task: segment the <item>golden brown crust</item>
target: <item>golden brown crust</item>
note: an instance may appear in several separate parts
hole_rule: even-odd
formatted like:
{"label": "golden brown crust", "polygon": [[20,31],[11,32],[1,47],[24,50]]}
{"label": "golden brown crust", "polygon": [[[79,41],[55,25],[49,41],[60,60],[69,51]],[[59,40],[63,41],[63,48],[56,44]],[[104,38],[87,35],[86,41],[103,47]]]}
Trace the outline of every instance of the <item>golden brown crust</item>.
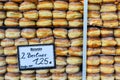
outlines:
{"label": "golden brown crust", "polygon": [[53,18],[55,19],[56,18],[61,19],[65,19],[66,17],[66,12],[64,11],[54,10],[53,13]]}
{"label": "golden brown crust", "polygon": [[55,28],[53,31],[53,33],[56,39],[57,38],[67,38],[67,30],[63,28]]}
{"label": "golden brown crust", "polygon": [[115,32],[113,32],[113,29],[103,28],[101,30],[101,36],[104,37],[112,37]]}
{"label": "golden brown crust", "polygon": [[6,73],[6,66],[0,66],[0,75],[1,75]]}
{"label": "golden brown crust", "polygon": [[115,71],[116,73],[120,73],[120,64],[119,63],[115,63],[114,65]]}
{"label": "golden brown crust", "polygon": [[33,74],[22,74],[20,78],[22,80],[27,80],[25,79],[31,80],[35,80],[35,75]]}
{"label": "golden brown crust", "polygon": [[53,19],[53,26],[56,27],[67,27],[68,23],[66,19]]}
{"label": "golden brown crust", "polygon": [[50,19],[39,19],[36,24],[38,27],[51,27],[52,25],[52,20]]}
{"label": "golden brown crust", "polygon": [[82,62],[82,58],[80,57],[67,57],[67,63],[73,65],[80,65]]}
{"label": "golden brown crust", "polygon": [[36,33],[35,29],[25,28],[27,29],[22,29],[21,32],[21,36],[24,38],[29,38],[27,39],[34,38],[35,38],[35,31]]}
{"label": "golden brown crust", "polygon": [[88,48],[87,55],[88,56],[99,55],[101,53],[101,49],[99,48]]}
{"label": "golden brown crust", "polygon": [[37,74],[45,74],[49,73],[49,69],[44,69],[46,70],[36,70],[36,74],[37,73],[36,76],[39,76]]}
{"label": "golden brown crust", "polygon": [[83,27],[83,20],[81,19],[76,19],[72,20],[69,20],[68,24],[69,22],[69,27],[74,27],[72,28],[79,27]]}
{"label": "golden brown crust", "polygon": [[116,51],[115,47],[103,47],[101,48],[102,54],[109,55],[113,55],[117,52]]}
{"label": "golden brown crust", "polygon": [[1,11],[0,12],[0,19],[5,19],[6,17],[6,16],[5,12]]}
{"label": "golden brown crust", "polygon": [[87,65],[96,66],[98,66],[100,64],[100,60],[98,56],[89,56],[87,59]]}
{"label": "golden brown crust", "polygon": [[81,47],[83,44],[83,39],[81,38],[77,38],[75,39],[71,39],[70,42],[72,44],[69,44],[73,47]]}
{"label": "golden brown crust", "polygon": [[53,44],[54,42],[54,38],[52,37],[48,37],[46,38],[40,39],[40,44]]}
{"label": "golden brown crust", "polygon": [[101,16],[102,20],[117,20],[118,18],[117,14],[115,13],[117,12],[104,12],[100,14],[102,15]]}
{"label": "golden brown crust", "polygon": [[102,2],[102,0],[90,0],[87,2],[96,4],[97,2],[97,4]]}
{"label": "golden brown crust", "polygon": [[119,38],[120,36],[119,32],[120,34],[120,29],[118,28],[119,29],[114,29],[114,36]]}
{"label": "golden brown crust", "polygon": [[114,57],[115,63],[120,63],[120,55],[119,57],[118,55]]}
{"label": "golden brown crust", "polygon": [[0,27],[3,26],[4,21],[2,20],[0,20]]}
{"label": "golden brown crust", "polygon": [[100,74],[98,73],[94,74],[88,74],[87,76],[87,80],[91,80],[95,79],[96,80],[100,80]]}
{"label": "golden brown crust", "polygon": [[72,56],[82,56],[82,48],[80,47],[69,47],[69,55]]}
{"label": "golden brown crust", "polygon": [[5,57],[0,57],[0,66],[2,66],[6,65]]}
{"label": "golden brown crust", "polygon": [[32,38],[34,39],[29,39],[29,41],[28,39],[29,45],[36,44],[40,44],[40,42],[39,38]]}
{"label": "golden brown crust", "polygon": [[15,80],[19,80],[19,78],[20,78],[18,73],[6,73],[5,76],[5,80],[12,80],[10,79]]}
{"label": "golden brown crust", "polygon": [[72,74],[68,74],[68,79],[71,80],[81,80],[82,78],[82,74],[80,73],[76,73]]}
{"label": "golden brown crust", "polygon": [[44,18],[51,19],[52,17],[52,12],[49,10],[39,10],[39,18],[43,19],[41,18],[46,19]]}
{"label": "golden brown crust", "polygon": [[36,33],[38,38],[45,38],[53,35],[52,30],[49,28],[41,28],[37,29]]}
{"label": "golden brown crust", "polygon": [[4,3],[0,2],[0,10],[3,10],[3,4]]}
{"label": "golden brown crust", "polygon": [[88,37],[99,37],[100,35],[100,29],[98,28],[90,27],[92,28],[88,28]]}
{"label": "golden brown crust", "polygon": [[[76,11],[84,10],[83,9],[83,4],[79,2],[70,2],[69,5],[69,10]],[[75,7],[74,8],[74,6],[75,6]]]}
{"label": "golden brown crust", "polygon": [[15,56],[7,56],[6,59],[6,63],[9,64],[17,64],[18,62],[17,57]]}
{"label": "golden brown crust", "polygon": [[88,20],[88,24],[94,26],[102,26],[103,24],[102,19],[98,18],[89,18]]}
{"label": "golden brown crust", "polygon": [[67,65],[66,68],[66,73],[70,74],[77,73],[80,71],[80,67],[77,65]]}
{"label": "golden brown crust", "polygon": [[48,74],[36,74],[36,80],[40,80],[38,79],[45,80],[51,80],[52,79],[51,74],[47,73]]}
{"label": "golden brown crust", "polygon": [[19,71],[18,65],[8,65],[7,68],[7,72],[16,73],[20,72]]}
{"label": "golden brown crust", "polygon": [[4,55],[8,55],[9,56],[18,54],[17,53],[17,47],[15,46],[11,46],[13,47],[5,47],[4,50]]}
{"label": "golden brown crust", "polygon": [[56,47],[55,49],[56,55],[61,56],[67,56],[68,54],[68,49],[66,48]]}
{"label": "golden brown crust", "polygon": [[67,39],[55,39],[55,45],[58,47],[69,47],[70,45],[70,41]]}
{"label": "golden brown crust", "polygon": [[88,73],[92,74],[91,73],[93,74],[101,72],[100,71],[100,70],[99,66],[87,66],[87,73],[90,74]]}
{"label": "golden brown crust", "polygon": [[67,10],[68,8],[68,3],[65,1],[55,1],[54,4],[54,9],[57,10]]}
{"label": "golden brown crust", "polygon": [[15,40],[6,38],[1,41],[1,46],[4,47],[9,47],[14,45],[14,41]]}
{"label": "golden brown crust", "polygon": [[100,12],[98,11],[89,11],[88,14],[88,18],[100,18]]}
{"label": "golden brown crust", "polygon": [[27,39],[23,38],[19,38],[15,40],[15,46],[24,45],[28,45],[28,43]]}
{"label": "golden brown crust", "polygon": [[22,13],[17,11],[8,11],[7,14],[6,14],[8,18],[14,18],[18,19],[23,17]]}
{"label": "golden brown crust", "polygon": [[119,24],[118,20],[112,20],[110,21],[105,21],[103,22],[103,26],[107,28],[118,28],[118,22]]}
{"label": "golden brown crust", "polygon": [[57,73],[59,74],[55,73],[57,74],[52,74],[52,79],[55,80],[66,80],[67,78],[67,74],[65,73],[59,73],[61,74]]}
{"label": "golden brown crust", "polygon": [[32,10],[36,9],[36,5],[34,3],[25,1],[26,2],[21,3],[19,9],[21,11],[25,11]]}
{"label": "golden brown crust", "polygon": [[63,66],[67,65],[66,58],[64,57],[56,57],[56,65],[59,66]]}
{"label": "golden brown crust", "polygon": [[113,64],[114,62],[114,57],[112,56],[101,56],[100,59],[101,64]]}
{"label": "golden brown crust", "polygon": [[0,30],[0,39],[4,39],[5,37],[5,30],[1,29]]}
{"label": "golden brown crust", "polygon": [[93,10],[97,11],[100,10],[100,5],[98,4],[88,4],[88,10],[91,11],[95,11]]}
{"label": "golden brown crust", "polygon": [[64,73],[66,69],[64,66],[58,66],[54,69],[50,69],[50,72],[53,73]]}

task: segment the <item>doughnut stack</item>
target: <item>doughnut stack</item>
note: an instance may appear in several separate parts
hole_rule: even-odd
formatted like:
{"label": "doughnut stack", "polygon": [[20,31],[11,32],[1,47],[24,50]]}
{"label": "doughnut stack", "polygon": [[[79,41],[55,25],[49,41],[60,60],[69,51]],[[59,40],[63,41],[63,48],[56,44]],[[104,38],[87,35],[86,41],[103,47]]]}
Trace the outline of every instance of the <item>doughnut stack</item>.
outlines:
{"label": "doughnut stack", "polygon": [[[82,27],[83,25],[83,19],[82,21],[83,13],[83,0],[68,0],[70,1],[64,0],[57,0],[52,2],[51,0],[42,0],[38,1],[38,3],[34,4],[36,3],[31,2],[28,0],[9,0],[11,1],[4,2],[0,2],[0,20],[0,26],[13,27],[45,27],[53,27],[51,28],[58,27],[64,27],[71,28]],[[76,6],[75,8],[73,7]]]}
{"label": "doughnut stack", "polygon": [[[64,0],[56,0],[52,2],[52,0],[39,0],[38,3],[30,2],[35,0],[10,0],[5,2],[0,1],[0,28],[1,26],[0,33],[0,80],[52,80],[81,80],[82,78],[81,70],[82,58],[82,45],[83,45],[82,41],[83,33],[82,28],[83,24],[82,20],[83,14],[83,0],[68,0],[70,1]],[[35,70],[31,70],[19,71],[18,65],[17,52],[17,46],[24,45],[33,45],[36,44],[55,44],[56,64],[56,68],[54,69]]]}
{"label": "doughnut stack", "polygon": [[88,25],[93,26],[99,26],[107,28],[118,28],[120,25],[119,21],[120,19],[120,11],[119,13],[120,7],[120,1],[118,0],[95,0],[97,1],[92,0],[88,0],[89,3],[88,8],[88,18],[89,22],[88,20]]}

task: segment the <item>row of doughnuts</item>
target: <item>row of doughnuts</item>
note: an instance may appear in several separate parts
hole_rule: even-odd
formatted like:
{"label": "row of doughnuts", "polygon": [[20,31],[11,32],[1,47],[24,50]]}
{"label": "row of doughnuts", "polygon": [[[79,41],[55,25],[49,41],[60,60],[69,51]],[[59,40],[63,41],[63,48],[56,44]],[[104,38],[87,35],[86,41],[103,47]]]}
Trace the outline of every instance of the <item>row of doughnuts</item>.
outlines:
{"label": "row of doughnuts", "polygon": [[81,37],[82,39],[83,33],[82,29],[77,29],[79,28],[74,29],[70,29],[68,30],[64,28],[54,28],[53,30],[49,28],[39,28],[37,29],[25,28],[21,30],[19,29],[15,29],[9,28],[5,30],[4,29],[0,29],[0,39],[8,38],[13,39],[20,38],[20,37],[28,39],[35,38],[37,37],[41,39],[44,38],[48,37],[53,36],[56,38],[61,39],[67,38],[71,39],[80,38]]}
{"label": "row of doughnuts", "polygon": [[19,23],[21,23],[23,19],[20,18],[25,18],[31,20],[38,20],[38,23],[40,19],[53,19],[51,18],[56,19],[62,19],[71,20],[78,19],[82,19],[83,16],[81,15],[83,14],[77,11],[66,11],[68,12],[64,11],[54,10],[55,11],[45,10],[38,10],[40,11],[34,10],[30,10],[32,11],[27,11],[23,13],[18,11],[9,11],[3,12],[5,11],[0,11],[0,16],[1,14],[0,19],[6,19],[5,22],[9,19],[15,18],[16,19],[20,19]]}
{"label": "row of doughnuts", "polygon": [[[66,57],[68,58],[62,57],[56,57],[56,65],[59,66],[65,66],[69,64],[70,65],[81,65],[82,63],[82,58],[80,57]],[[17,64],[18,62],[17,56],[7,56],[6,58],[1,56],[0,59],[0,66],[5,66],[3,65],[9,64],[14,65],[12,64]]]}
{"label": "row of doughnuts", "polygon": [[25,28],[23,27],[34,27],[32,26],[37,27],[47,27],[45,28],[50,27],[63,27],[66,28],[64,27],[73,28],[79,27],[80,29],[83,25],[83,20],[81,19],[76,19],[68,21],[65,19],[52,19],[54,20],[50,19],[39,19],[37,22],[29,19],[23,18],[20,19],[20,20],[12,18],[7,18],[4,20],[0,20],[0,25],[1,27],[5,25],[5,26],[9,28],[10,27],[17,27],[17,26]]}
{"label": "row of doughnuts", "polygon": [[3,79],[8,80],[82,80],[82,76],[81,73],[71,74],[62,73],[56,74],[51,74],[53,75],[49,74],[35,74],[37,75],[33,74],[21,74],[21,75],[13,73],[7,73],[6,72],[5,77],[1,75],[0,76],[0,80],[5,80]]}
{"label": "row of doughnuts", "polygon": [[[1,2],[0,7],[1,5],[0,10],[5,10],[12,11],[10,10],[14,11],[18,11],[19,10],[25,12],[23,11],[34,10],[42,10],[40,9],[51,10],[53,9],[58,10],[69,10],[78,11],[82,11],[83,9],[83,4],[81,0],[77,2],[72,2],[68,3],[67,1],[63,1],[61,0],[52,2],[50,0],[46,1],[39,1],[37,5],[31,2],[26,1],[22,2],[19,4],[15,2],[10,2],[12,1],[4,3],[4,6]],[[73,7],[76,6],[75,8]]]}
{"label": "row of doughnuts", "polygon": [[119,32],[120,34],[120,29],[118,28],[114,29],[104,28],[92,27],[88,27],[88,35],[87,33],[88,37],[113,37],[113,36],[117,38],[119,38],[120,36]]}
{"label": "row of doughnuts", "polygon": [[120,2],[120,0],[88,0],[89,3],[97,4],[104,3],[111,3]]}
{"label": "row of doughnuts", "polygon": [[97,73],[93,74],[88,74],[87,76],[87,80],[119,80],[120,78],[120,74],[119,73],[113,74],[104,74]]}

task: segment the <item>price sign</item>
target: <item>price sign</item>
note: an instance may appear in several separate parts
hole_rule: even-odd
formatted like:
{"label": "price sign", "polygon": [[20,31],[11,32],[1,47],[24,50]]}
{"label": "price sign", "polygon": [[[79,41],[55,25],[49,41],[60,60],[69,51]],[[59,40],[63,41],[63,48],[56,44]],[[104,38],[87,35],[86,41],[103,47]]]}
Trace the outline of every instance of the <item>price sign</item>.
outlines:
{"label": "price sign", "polygon": [[41,69],[46,69],[55,68],[56,66],[55,58],[55,54],[54,45],[50,44],[51,45],[47,45],[43,44],[45,45],[34,45],[22,46],[18,46],[18,54],[19,68],[21,70],[26,70]]}

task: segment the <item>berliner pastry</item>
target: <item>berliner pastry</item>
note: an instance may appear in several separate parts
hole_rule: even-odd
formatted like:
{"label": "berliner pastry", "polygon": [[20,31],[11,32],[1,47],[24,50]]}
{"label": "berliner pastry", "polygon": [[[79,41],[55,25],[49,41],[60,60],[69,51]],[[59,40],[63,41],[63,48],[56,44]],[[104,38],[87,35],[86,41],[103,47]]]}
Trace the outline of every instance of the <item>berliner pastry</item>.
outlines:
{"label": "berliner pastry", "polygon": [[46,69],[42,70],[36,70],[36,73],[39,74],[45,74],[49,73],[50,70],[49,69]]}
{"label": "berliner pastry", "polygon": [[114,33],[113,30],[114,29],[103,28],[101,30],[101,37],[112,37]]}
{"label": "berliner pastry", "polygon": [[32,27],[36,25],[35,21],[30,20],[25,18],[21,18],[19,21],[19,26],[22,27]]}
{"label": "berliner pastry", "polygon": [[82,29],[69,29],[68,33],[68,37],[71,38],[75,38],[82,37],[83,36],[83,32]]}
{"label": "berliner pastry", "polygon": [[66,19],[53,19],[53,26],[56,27],[67,27],[68,23]]}
{"label": "berliner pastry", "polygon": [[67,10],[68,8],[68,3],[65,1],[55,1],[54,4],[54,9],[57,10]]}
{"label": "berliner pastry", "polygon": [[63,28],[55,28],[53,31],[54,37],[57,38],[67,38],[67,30]]}
{"label": "berliner pastry", "polygon": [[44,1],[39,1],[37,7],[38,10],[42,10],[40,9],[45,10],[43,9],[48,10],[54,9],[53,8],[53,3],[49,1],[46,1],[42,0]]}
{"label": "berliner pastry", "polygon": [[4,50],[4,55],[8,55],[9,56],[18,54],[17,53],[17,47],[15,46],[11,46],[13,47],[5,47]]}
{"label": "berliner pastry", "polygon": [[6,65],[5,57],[0,57],[0,66],[2,66]]}
{"label": "berliner pastry", "polygon": [[3,10],[3,4],[4,3],[0,2],[0,10]]}
{"label": "berliner pastry", "polygon": [[97,26],[102,26],[103,24],[102,19],[98,18],[89,18],[88,21],[88,25]]}
{"label": "berliner pastry", "polygon": [[88,4],[88,10],[91,11],[99,11],[100,9],[100,5],[98,4]]}
{"label": "berliner pastry", "polygon": [[113,64],[114,62],[114,57],[112,56],[101,56],[100,59],[100,63],[103,64]]}
{"label": "berliner pastry", "polygon": [[119,29],[114,29],[114,36],[118,38],[120,37],[120,33],[119,35],[120,31],[120,29],[118,28]]}
{"label": "berliner pastry", "polygon": [[32,38],[34,39],[30,39],[28,40],[29,44],[29,45],[36,44],[40,44],[39,38]]}
{"label": "berliner pastry", "polygon": [[20,36],[20,30],[18,29],[14,29],[10,28],[6,30],[5,33],[5,37],[8,38],[19,38]]}
{"label": "berliner pastry", "polygon": [[101,40],[103,48],[104,47],[109,47],[116,46],[117,43],[113,37],[108,37],[106,38],[102,38]]}
{"label": "berliner pastry", "polygon": [[15,56],[7,56],[6,59],[6,63],[9,64],[17,64],[18,62],[17,57]]}
{"label": "berliner pastry", "polygon": [[63,66],[58,66],[54,69],[50,69],[50,72],[53,73],[64,73],[65,71],[65,67]]}
{"label": "berliner pastry", "polygon": [[5,79],[4,75],[0,75],[0,80],[5,80]]}
{"label": "berliner pastry", "polygon": [[118,20],[112,20],[110,21],[105,21],[103,22],[103,26],[107,28],[118,28],[118,22],[119,24]]}
{"label": "berliner pastry", "polygon": [[78,2],[80,0],[69,0],[69,2]]}
{"label": "berliner pastry", "polygon": [[101,49],[99,48],[88,48],[87,52],[87,56],[91,56],[100,54],[101,53]]}
{"label": "berliner pastry", "polygon": [[30,10],[32,11],[28,11],[24,12],[23,16],[24,14],[24,18],[26,18],[32,20],[37,20],[38,18],[38,11],[36,10]]}
{"label": "berliner pastry", "polygon": [[6,66],[0,66],[0,75],[3,74],[7,73],[6,72]]}
{"label": "berliner pastry", "polygon": [[0,27],[3,26],[3,20],[0,20]]}
{"label": "berliner pastry", "polygon": [[51,27],[52,25],[52,20],[50,19],[39,19],[36,24],[38,27]]}
{"label": "berliner pastry", "polygon": [[115,72],[120,73],[120,64],[119,63],[115,63],[114,66]]}
{"label": "berliner pastry", "polygon": [[12,11],[8,11],[6,15],[7,15],[8,18],[14,18],[18,19],[23,17],[22,13],[20,12]]}
{"label": "berliner pastry", "polygon": [[88,35],[87,33],[88,37],[100,37],[100,33],[101,33],[99,28],[95,27],[90,27],[92,28],[88,28]]}
{"label": "berliner pastry", "polygon": [[83,25],[83,20],[81,19],[75,19],[73,20],[69,20],[68,24],[69,22],[69,27],[74,27],[72,28],[77,27],[82,27]]}
{"label": "berliner pastry", "polygon": [[64,57],[56,57],[56,65],[59,66],[63,66],[67,65],[66,58]]}
{"label": "berliner pastry", "polygon": [[73,47],[79,47],[83,45],[83,39],[81,38],[75,38],[77,39],[72,39],[70,40],[71,44],[69,44]]}
{"label": "berliner pastry", "polygon": [[23,38],[19,38],[15,40],[15,46],[24,45],[28,45],[28,43],[27,39]]}
{"label": "berliner pastry", "polygon": [[98,73],[94,74],[88,74],[87,76],[87,80],[100,80],[100,74]]}
{"label": "berliner pastry", "polygon": [[36,74],[36,80],[51,80],[52,79],[51,74]]}
{"label": "berliner pastry", "polygon": [[67,80],[67,74],[65,73],[54,73],[56,74],[52,74],[52,80]]}
{"label": "berliner pastry", "polygon": [[89,11],[88,14],[88,18],[100,18],[100,12],[98,11]]}
{"label": "berliner pastry", "polygon": [[41,28],[37,29],[36,33],[38,38],[45,38],[53,35],[52,30],[49,28]]}
{"label": "berliner pastry", "polygon": [[21,71],[22,74],[34,74],[35,72],[35,70],[28,70],[24,71]]}
{"label": "berliner pastry", "polygon": [[82,56],[82,48],[80,47],[69,47],[69,55],[72,56]]}
{"label": "berliner pastry", "polygon": [[32,10],[36,9],[36,5],[34,3],[25,1],[26,2],[21,3],[19,9],[21,11],[25,11]]}
{"label": "berliner pastry", "polygon": [[55,46],[60,47],[69,47],[70,45],[70,41],[67,39],[55,39]]}
{"label": "berliner pastry", "polygon": [[4,5],[4,10],[10,10],[14,11],[19,10],[19,7],[17,3],[13,2],[6,2]]}
{"label": "berliner pastry", "polygon": [[5,19],[6,17],[6,16],[5,12],[1,11],[0,12],[0,19]]}
{"label": "berliner pastry", "polygon": [[82,58],[80,57],[67,57],[67,63],[71,65],[81,65],[82,63]]}
{"label": "berliner pastry", "polygon": [[116,0],[103,0],[103,3],[112,3],[116,2]]}
{"label": "berliner pastry", "polygon": [[13,18],[6,18],[4,22],[5,25],[9,27],[10,26],[11,27],[15,27],[19,25],[18,20]]}
{"label": "berliner pastry", "polygon": [[89,56],[87,59],[87,65],[94,66],[98,66],[100,63],[100,58],[97,56]]}
{"label": "berliner pastry", "polygon": [[[118,3],[117,8],[119,12],[120,9],[120,3]],[[119,2],[120,2],[120,1],[119,0]]]}
{"label": "berliner pastry", "polygon": [[5,38],[1,40],[1,46],[4,47],[9,47],[14,45],[14,40],[12,39]]}
{"label": "berliner pastry", "polygon": [[43,19],[41,18],[45,19],[43,18],[48,18],[49,19],[50,18],[51,20],[52,16],[52,12],[49,10],[39,10],[39,18]]}
{"label": "berliner pastry", "polygon": [[100,71],[100,70],[99,66],[87,66],[87,73],[99,73]]}
{"label": "berliner pastry", "polygon": [[88,38],[88,43],[87,44],[89,48],[95,48],[100,47],[102,43],[101,42],[100,38]]}
{"label": "berliner pastry", "polygon": [[40,39],[40,44],[53,44],[54,42],[54,38],[52,37],[46,37],[48,38]]}
{"label": "berliner pastry", "polygon": [[[114,74],[101,74],[101,80],[116,80],[114,78]],[[109,69],[108,68],[108,70],[109,70]]]}
{"label": "berliner pastry", "polygon": [[82,78],[82,74],[80,73],[76,73],[72,74],[68,74],[68,79],[71,80],[81,80]]}
{"label": "berliner pastry", "polygon": [[88,0],[89,3],[98,4],[98,3],[102,3],[102,0]]}
{"label": "berliner pastry", "polygon": [[114,57],[114,59],[116,63],[120,63],[120,55],[119,57],[118,55]]}
{"label": "berliner pastry", "polygon": [[34,74],[22,74],[20,78],[22,80],[36,80],[36,78]]}
{"label": "berliner pastry", "polygon": [[4,29],[0,29],[0,39],[4,39],[5,37],[5,30]]}
{"label": "berliner pastry", "polygon": [[118,18],[120,21],[120,11],[118,11],[117,15],[118,13]]}
{"label": "berliner pastry", "polygon": [[19,80],[20,78],[19,74],[17,73],[6,73],[5,76],[5,80]]}
{"label": "berliner pastry", "polygon": [[100,12],[113,12],[117,10],[117,8],[115,4],[103,4],[102,3]]}
{"label": "berliner pastry", "polygon": [[67,14],[66,18],[68,19],[66,20],[71,20],[78,19],[82,18],[82,14],[80,12],[74,11],[68,11]]}
{"label": "berliner pastry", "polygon": [[83,10],[83,4],[79,2],[70,2],[69,5],[69,10],[74,11],[79,11]]}
{"label": "berliner pastry", "polygon": [[66,12],[64,11],[54,10],[53,13],[53,18],[55,19],[56,18],[61,19],[65,19],[66,17]]}
{"label": "berliner pastry", "polygon": [[120,38],[115,38],[116,42],[117,42],[117,46],[120,47]]}
{"label": "berliner pastry", "polygon": [[102,15],[101,16],[102,20],[117,20],[118,18],[117,14],[115,13],[117,12],[104,12],[100,14]]}
{"label": "berliner pastry", "polygon": [[56,55],[61,56],[67,56],[68,54],[68,49],[67,48],[57,47],[56,46],[55,51]]}
{"label": "berliner pastry", "polygon": [[35,38],[36,33],[35,29],[25,28],[27,29],[22,29],[21,34],[22,37],[25,38],[29,38],[27,39],[34,38]]}
{"label": "berliner pastry", "polygon": [[115,75],[115,79],[118,80],[120,79],[120,73],[116,73]]}
{"label": "berliner pastry", "polygon": [[19,71],[18,65],[8,65],[7,68],[7,72],[14,73],[18,73]]}
{"label": "berliner pastry", "polygon": [[76,65],[67,65],[66,68],[66,73],[70,74],[77,73],[80,71],[80,66]]}
{"label": "berliner pastry", "polygon": [[107,55],[113,55],[117,52],[116,51],[115,47],[102,47],[101,49],[101,53]]}
{"label": "berliner pastry", "polygon": [[114,73],[114,66],[113,65],[109,65],[105,64],[107,65],[100,65],[100,72],[106,74],[110,74]]}
{"label": "berliner pastry", "polygon": [[3,55],[4,51],[3,47],[0,47],[0,56]]}

